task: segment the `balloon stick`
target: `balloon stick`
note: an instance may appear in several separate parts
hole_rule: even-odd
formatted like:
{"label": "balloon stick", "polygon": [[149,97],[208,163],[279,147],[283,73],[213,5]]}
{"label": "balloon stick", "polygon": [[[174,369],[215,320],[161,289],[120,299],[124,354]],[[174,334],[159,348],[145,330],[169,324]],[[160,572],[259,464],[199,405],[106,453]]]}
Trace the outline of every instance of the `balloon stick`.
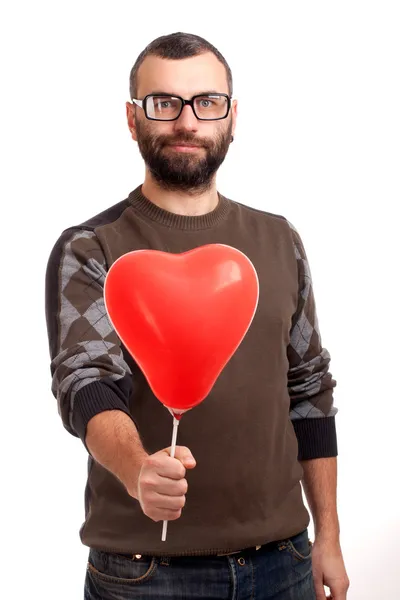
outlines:
{"label": "balloon stick", "polygon": [[[173,430],[171,448],[170,456],[173,458],[175,457],[176,444],[179,421],[174,415],[173,418]],[[168,522],[169,521],[165,520],[163,522],[162,536],[161,540],[166,541]]]}

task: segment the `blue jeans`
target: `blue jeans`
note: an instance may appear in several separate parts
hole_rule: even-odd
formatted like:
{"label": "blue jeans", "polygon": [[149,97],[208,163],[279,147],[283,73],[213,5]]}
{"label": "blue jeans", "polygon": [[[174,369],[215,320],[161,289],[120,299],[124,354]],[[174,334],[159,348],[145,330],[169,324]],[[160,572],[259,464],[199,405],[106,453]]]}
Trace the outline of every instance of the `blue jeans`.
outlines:
{"label": "blue jeans", "polygon": [[311,554],[311,546],[306,529],[305,531],[289,539],[267,544],[259,549],[247,549],[229,556],[197,557],[160,557],[143,556],[139,559],[117,554],[90,549],[85,583],[84,600],[126,600],[130,599],[181,600],[316,600],[312,575]]}

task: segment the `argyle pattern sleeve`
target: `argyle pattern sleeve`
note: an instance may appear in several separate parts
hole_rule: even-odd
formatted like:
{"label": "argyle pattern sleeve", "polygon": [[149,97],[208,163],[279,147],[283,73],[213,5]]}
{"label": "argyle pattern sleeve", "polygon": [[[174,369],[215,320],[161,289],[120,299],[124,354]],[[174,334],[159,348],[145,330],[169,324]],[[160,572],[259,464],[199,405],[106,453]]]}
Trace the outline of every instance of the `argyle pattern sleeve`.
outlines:
{"label": "argyle pattern sleeve", "polygon": [[63,232],[53,249],[48,262],[46,274],[46,313],[51,359],[52,391],[57,400],[59,413],[64,426],[71,434],[81,438],[86,448],[85,440],[87,423],[96,414],[105,410],[118,409],[131,416],[128,407],[132,384],[131,370],[124,359],[119,340],[108,318],[105,307],[103,292],[106,270],[104,253],[93,231],[75,229]]}
{"label": "argyle pattern sleeve", "polygon": [[333,401],[333,392],[336,382],[329,371],[331,357],[328,351],[322,346],[313,290],[311,273],[306,254],[300,235],[292,224],[288,222],[291,230],[298,270],[299,292],[297,309],[293,317],[287,354],[289,363],[288,378],[288,389],[290,397],[290,417],[297,437],[299,450],[298,460],[337,456],[337,443],[335,423],[336,408]]}

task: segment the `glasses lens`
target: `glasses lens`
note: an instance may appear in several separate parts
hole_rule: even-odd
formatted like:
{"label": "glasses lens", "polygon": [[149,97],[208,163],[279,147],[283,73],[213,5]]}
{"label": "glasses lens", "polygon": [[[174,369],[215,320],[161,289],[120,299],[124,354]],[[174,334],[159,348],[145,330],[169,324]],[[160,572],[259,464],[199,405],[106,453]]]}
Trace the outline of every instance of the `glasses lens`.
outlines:
{"label": "glasses lens", "polygon": [[225,96],[209,94],[211,95],[199,96],[195,98],[194,106],[196,115],[199,119],[211,120],[223,118],[227,116],[228,108],[228,100]]}
{"label": "glasses lens", "polygon": [[178,98],[170,96],[149,96],[146,101],[146,111],[149,118],[160,120],[170,120],[176,118],[181,110],[181,100]]}

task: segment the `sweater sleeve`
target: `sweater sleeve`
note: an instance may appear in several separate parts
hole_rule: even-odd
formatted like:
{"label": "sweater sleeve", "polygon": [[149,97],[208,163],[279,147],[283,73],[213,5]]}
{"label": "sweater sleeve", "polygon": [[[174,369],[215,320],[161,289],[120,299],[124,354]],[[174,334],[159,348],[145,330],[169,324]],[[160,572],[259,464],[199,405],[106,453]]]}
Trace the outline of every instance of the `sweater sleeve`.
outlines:
{"label": "sweater sleeve", "polygon": [[129,399],[132,388],[131,370],[124,359],[119,340],[106,314],[103,292],[106,270],[106,263],[103,251],[94,232],[74,229],[65,231],[59,238],[50,255],[46,272],[46,317],[51,359],[52,391],[57,400],[58,410],[64,426],[71,434],[81,438],[86,448],[85,440],[88,421],[96,414],[105,410],[118,409],[129,415]]}
{"label": "sweater sleeve", "polygon": [[331,357],[328,351],[322,347],[312,283],[312,278],[304,246],[297,231],[290,222],[295,255],[297,260],[299,288],[297,309],[293,317],[287,354],[289,363],[288,378],[288,388],[290,399],[290,417],[297,437],[299,450],[298,460],[337,456],[337,443],[335,423],[336,409],[333,400],[333,392],[336,382],[329,371]]}

